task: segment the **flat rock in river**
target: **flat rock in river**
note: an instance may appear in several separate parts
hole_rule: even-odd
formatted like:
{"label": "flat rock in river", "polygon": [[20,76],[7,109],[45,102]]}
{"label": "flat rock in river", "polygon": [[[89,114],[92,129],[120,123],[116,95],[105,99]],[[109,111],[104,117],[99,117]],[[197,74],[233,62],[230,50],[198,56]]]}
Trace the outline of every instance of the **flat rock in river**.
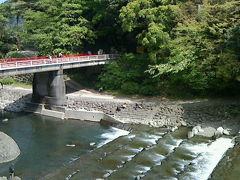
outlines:
{"label": "flat rock in river", "polygon": [[2,132],[0,132],[0,163],[8,162],[13,160],[17,158],[20,154],[20,150],[18,146],[14,140],[10,137],[4,133]]}
{"label": "flat rock in river", "polygon": [[195,135],[197,135],[207,137],[213,137],[216,131],[216,129],[212,127],[206,127],[201,129],[203,130],[199,132]]}

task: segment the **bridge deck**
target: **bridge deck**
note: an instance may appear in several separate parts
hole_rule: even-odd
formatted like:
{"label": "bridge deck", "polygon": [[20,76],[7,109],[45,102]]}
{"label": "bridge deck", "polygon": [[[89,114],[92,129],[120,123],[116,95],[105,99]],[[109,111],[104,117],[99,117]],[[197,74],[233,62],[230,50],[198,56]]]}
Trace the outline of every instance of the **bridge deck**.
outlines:
{"label": "bridge deck", "polygon": [[102,55],[82,55],[66,56],[59,58],[54,58],[50,59],[47,57],[18,58],[12,59],[6,59],[0,60],[0,76],[14,75],[21,74],[40,72],[47,71],[52,71],[62,69],[67,69],[80,67],[93,66],[97,65],[106,64],[109,60],[113,60],[118,58],[120,56],[116,54],[104,54]]}

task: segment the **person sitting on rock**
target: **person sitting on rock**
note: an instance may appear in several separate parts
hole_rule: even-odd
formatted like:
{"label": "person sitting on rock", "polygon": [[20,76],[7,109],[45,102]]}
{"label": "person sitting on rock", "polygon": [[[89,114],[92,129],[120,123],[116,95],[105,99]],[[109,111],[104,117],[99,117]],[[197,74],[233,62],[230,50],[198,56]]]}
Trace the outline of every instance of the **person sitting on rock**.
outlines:
{"label": "person sitting on rock", "polygon": [[101,92],[103,91],[103,87],[100,87],[98,91]]}
{"label": "person sitting on rock", "polygon": [[14,174],[14,169],[11,165],[9,168],[9,171],[10,179],[13,179],[15,175]]}
{"label": "person sitting on rock", "polygon": [[125,103],[120,107],[123,109],[125,109],[127,106],[127,104]]}
{"label": "person sitting on rock", "polygon": [[116,111],[119,111],[117,112],[121,111],[121,107],[119,106],[117,106]]}
{"label": "person sitting on rock", "polygon": [[137,110],[138,108],[141,109],[143,108],[141,104],[136,103],[134,109]]}

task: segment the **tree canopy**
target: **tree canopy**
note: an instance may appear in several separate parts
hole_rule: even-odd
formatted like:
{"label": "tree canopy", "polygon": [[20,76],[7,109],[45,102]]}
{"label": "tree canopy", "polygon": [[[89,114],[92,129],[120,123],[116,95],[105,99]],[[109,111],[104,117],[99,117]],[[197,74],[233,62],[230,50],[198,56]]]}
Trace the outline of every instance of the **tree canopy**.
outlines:
{"label": "tree canopy", "polygon": [[195,95],[208,94],[237,94],[240,88],[240,0],[94,0],[90,1],[84,0],[12,0],[0,6],[0,56],[4,56],[11,50],[31,48],[38,51],[40,55],[55,54],[59,52],[66,53],[79,53],[88,50],[95,51],[99,48],[103,48],[106,53],[113,47],[122,54],[121,60],[108,65],[99,78],[101,86],[107,89],[124,91],[126,93],[138,93],[146,95],[164,95],[178,92],[177,88]]}

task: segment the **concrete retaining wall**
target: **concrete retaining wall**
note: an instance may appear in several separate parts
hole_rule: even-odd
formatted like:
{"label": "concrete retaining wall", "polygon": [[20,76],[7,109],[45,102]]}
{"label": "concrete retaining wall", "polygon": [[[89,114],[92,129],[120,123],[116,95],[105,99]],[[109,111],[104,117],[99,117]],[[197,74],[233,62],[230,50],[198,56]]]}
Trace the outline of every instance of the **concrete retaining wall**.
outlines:
{"label": "concrete retaining wall", "polygon": [[98,122],[100,122],[100,120],[104,118],[104,114],[103,112],[95,111],[77,110],[79,111],[71,110],[66,110],[65,113],[65,118],[68,119],[69,119],[86,120]]}
{"label": "concrete retaining wall", "polygon": [[43,104],[29,103],[28,102],[26,110],[24,111],[43,115],[57,118],[62,119],[67,119],[84,120],[98,122],[102,122],[105,124],[114,124],[114,125],[118,124],[122,124],[122,122],[102,112],[98,111],[94,111],[78,110],[73,110],[65,109],[65,111],[64,112],[53,110],[45,109],[45,108]]}
{"label": "concrete retaining wall", "polygon": [[27,104],[25,110],[25,112],[30,112],[43,115],[57,118],[62,119],[66,118],[65,117],[65,116],[64,112],[56,111],[51,110],[47,109],[44,108],[44,104],[28,103]]}
{"label": "concrete retaining wall", "polygon": [[65,115],[63,112],[54,111],[45,109],[42,109],[41,113],[39,114],[43,115],[57,118],[62,119],[64,119]]}

